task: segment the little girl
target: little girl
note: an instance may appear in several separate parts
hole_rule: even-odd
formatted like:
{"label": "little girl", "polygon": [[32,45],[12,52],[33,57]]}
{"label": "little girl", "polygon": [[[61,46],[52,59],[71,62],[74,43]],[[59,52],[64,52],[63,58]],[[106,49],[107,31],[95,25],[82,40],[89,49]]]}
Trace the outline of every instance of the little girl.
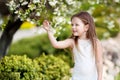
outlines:
{"label": "little girl", "polygon": [[102,80],[102,65],[103,67],[102,60],[102,47],[100,42],[97,38],[95,30],[95,26],[92,16],[87,12],[81,12],[77,14],[76,14],[71,17],[72,34],[72,37],[62,41],[57,41],[55,37],[54,37],[52,32],[51,31],[49,22],[46,19],[43,23],[44,29],[47,31],[48,35],[48,36],[53,47],[56,48],[62,49],[67,48],[72,48],[72,50],[74,58],[74,64],[75,62],[72,74],[72,80]]}

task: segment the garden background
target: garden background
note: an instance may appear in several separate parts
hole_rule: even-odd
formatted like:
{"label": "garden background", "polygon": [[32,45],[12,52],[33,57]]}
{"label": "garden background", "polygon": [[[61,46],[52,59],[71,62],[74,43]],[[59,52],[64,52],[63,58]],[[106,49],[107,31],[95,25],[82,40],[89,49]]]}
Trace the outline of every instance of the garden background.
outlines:
{"label": "garden background", "polygon": [[[44,19],[46,19],[50,21],[55,33],[54,37],[55,36],[57,40],[63,40],[71,36],[71,34],[70,17],[75,13],[82,11],[88,11],[94,18],[97,33],[98,37],[101,41],[104,48],[103,58],[104,60],[103,76],[103,80],[120,80],[120,25],[120,1],[118,0],[1,0],[0,3],[0,37],[1,35],[0,42],[0,59],[1,57],[0,66],[0,80],[70,80],[73,66],[72,55],[69,49],[63,49],[65,50],[58,49],[54,49],[51,45],[48,38],[46,33],[42,27],[42,23]],[[86,68],[88,67],[87,65]]]}

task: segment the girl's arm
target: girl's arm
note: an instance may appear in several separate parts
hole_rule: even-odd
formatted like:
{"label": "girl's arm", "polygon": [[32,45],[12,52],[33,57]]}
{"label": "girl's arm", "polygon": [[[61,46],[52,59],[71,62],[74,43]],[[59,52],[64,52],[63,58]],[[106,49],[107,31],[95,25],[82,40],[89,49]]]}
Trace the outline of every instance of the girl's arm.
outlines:
{"label": "girl's arm", "polygon": [[102,80],[102,76],[103,68],[103,62],[102,55],[103,51],[102,46],[99,40],[97,40],[97,51],[95,56],[96,58],[96,63],[98,75],[98,80]]}
{"label": "girl's arm", "polygon": [[73,39],[68,39],[61,41],[57,41],[55,37],[54,36],[54,35],[51,31],[49,23],[46,19],[43,23],[43,26],[46,31],[47,31],[49,39],[51,43],[54,48],[58,48],[61,49],[69,47],[73,47]]}

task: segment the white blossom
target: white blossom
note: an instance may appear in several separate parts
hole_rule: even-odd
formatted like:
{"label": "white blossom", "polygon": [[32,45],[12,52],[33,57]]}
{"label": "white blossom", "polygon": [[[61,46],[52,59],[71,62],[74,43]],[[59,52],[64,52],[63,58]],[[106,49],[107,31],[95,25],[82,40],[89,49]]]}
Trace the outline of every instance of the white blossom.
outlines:
{"label": "white blossom", "polygon": [[96,8],[92,7],[87,11],[91,14],[92,14],[95,9]]}
{"label": "white blossom", "polygon": [[31,21],[30,18],[27,18],[27,21],[30,22]]}
{"label": "white blossom", "polygon": [[49,4],[54,7],[58,2],[59,1],[54,0],[52,1],[50,1]]}
{"label": "white blossom", "polygon": [[40,16],[40,12],[38,12],[37,11],[36,16]]}
{"label": "white blossom", "polygon": [[119,3],[120,1],[118,0],[114,0],[114,1]]}
{"label": "white blossom", "polygon": [[25,0],[20,0],[20,2],[23,2]]}
{"label": "white blossom", "polygon": [[30,4],[27,6],[31,9],[29,10],[33,10],[37,8],[36,7],[34,4]]}
{"label": "white blossom", "polygon": [[14,1],[10,1],[10,2],[6,4],[8,6],[11,11],[13,11],[16,7],[16,5]]}
{"label": "white blossom", "polygon": [[59,7],[57,7],[53,10],[56,12],[60,11],[59,10]]}
{"label": "white blossom", "polygon": [[114,17],[114,14],[110,14],[111,17]]}
{"label": "white blossom", "polygon": [[18,14],[18,11],[13,12],[16,14]]}
{"label": "white blossom", "polygon": [[21,21],[25,20],[21,17],[21,19],[20,17]]}
{"label": "white blossom", "polygon": [[13,6],[15,4],[13,0],[11,0],[8,5],[11,6],[9,5]]}
{"label": "white blossom", "polygon": [[64,18],[62,17],[54,17],[54,21],[58,23],[62,23],[64,20]]}
{"label": "white blossom", "polygon": [[70,4],[74,4],[74,1],[72,0],[66,0],[67,4],[72,5]]}
{"label": "white blossom", "polygon": [[59,29],[60,30],[63,28],[60,26]]}
{"label": "white blossom", "polygon": [[20,7],[20,4],[17,4],[16,7]]}
{"label": "white blossom", "polygon": [[54,11],[53,14],[59,16],[61,15],[61,12],[59,11]]}
{"label": "white blossom", "polygon": [[2,21],[4,20],[0,19],[0,25],[4,22]]}
{"label": "white blossom", "polygon": [[66,22],[69,24],[71,24],[71,21]]}
{"label": "white blossom", "polygon": [[115,27],[114,22],[115,21],[112,21],[108,22],[108,28],[111,29],[114,27]]}
{"label": "white blossom", "polygon": [[58,17],[57,21],[60,23],[64,20],[63,19],[62,17]]}
{"label": "white blossom", "polygon": [[21,4],[22,5],[27,5],[29,3],[26,1]]}
{"label": "white blossom", "polygon": [[16,16],[19,18],[20,18],[20,15]]}
{"label": "white blossom", "polygon": [[110,36],[110,33],[109,32],[105,32],[103,35],[105,39],[106,38]]}
{"label": "white blossom", "polygon": [[[91,0],[87,1],[93,5],[95,4],[95,1],[89,1]],[[97,2],[98,2],[98,1],[97,0]]]}
{"label": "white blossom", "polygon": [[34,22],[32,21],[29,22],[32,24],[34,24]]}
{"label": "white blossom", "polygon": [[62,32],[58,32],[58,35],[62,34],[60,33]]}
{"label": "white blossom", "polygon": [[40,0],[33,0],[33,2],[34,4],[39,3],[40,3]]}

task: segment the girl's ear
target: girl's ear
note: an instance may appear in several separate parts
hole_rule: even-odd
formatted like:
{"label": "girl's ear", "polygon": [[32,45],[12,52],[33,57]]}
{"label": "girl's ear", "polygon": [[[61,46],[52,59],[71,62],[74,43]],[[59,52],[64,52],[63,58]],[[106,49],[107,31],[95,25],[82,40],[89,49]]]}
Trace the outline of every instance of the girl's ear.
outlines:
{"label": "girl's ear", "polygon": [[85,25],[85,31],[87,32],[89,28],[89,24]]}

